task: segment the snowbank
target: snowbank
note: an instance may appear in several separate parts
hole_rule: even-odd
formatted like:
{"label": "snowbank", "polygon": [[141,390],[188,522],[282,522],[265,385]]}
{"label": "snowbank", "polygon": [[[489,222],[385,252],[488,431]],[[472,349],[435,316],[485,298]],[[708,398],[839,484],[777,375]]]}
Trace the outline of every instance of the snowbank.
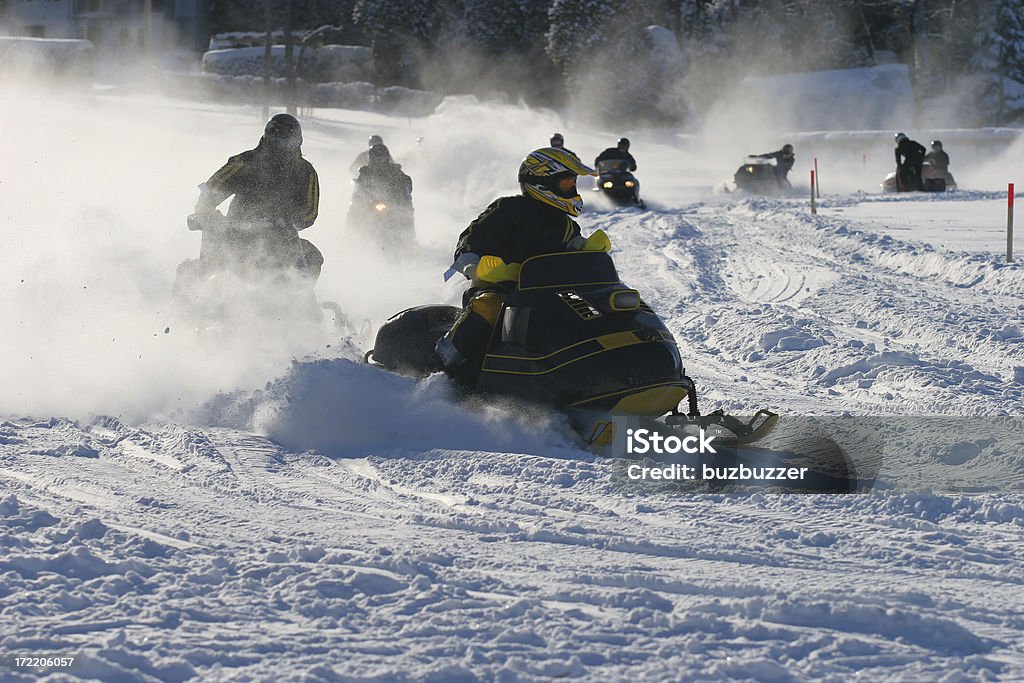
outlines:
{"label": "snowbank", "polygon": [[[375,72],[371,48],[359,46],[329,45],[318,49],[295,46],[293,55],[298,75],[307,80],[317,82],[349,82],[373,80]],[[261,46],[212,50],[205,53],[202,58],[202,69],[204,73],[229,76],[263,76],[265,48]],[[285,45],[274,45],[271,49],[271,77],[283,77],[285,73]]]}
{"label": "snowbank", "polygon": [[[396,86],[380,89],[372,83],[364,81],[344,83],[311,83],[299,79],[296,86],[296,97],[300,106],[328,107],[394,113],[410,116],[428,116],[441,103],[442,97],[435,93]],[[164,92],[169,96],[214,101],[234,104],[245,103],[258,104],[263,102],[263,78],[255,76],[227,76],[208,74],[168,74],[163,83]],[[287,80],[278,76],[270,80],[270,103],[275,106],[283,106],[287,100]]]}
{"label": "snowbank", "polygon": [[94,44],[87,40],[31,38],[26,37],[0,37],[0,75],[37,76],[56,76],[77,79],[92,78]]}

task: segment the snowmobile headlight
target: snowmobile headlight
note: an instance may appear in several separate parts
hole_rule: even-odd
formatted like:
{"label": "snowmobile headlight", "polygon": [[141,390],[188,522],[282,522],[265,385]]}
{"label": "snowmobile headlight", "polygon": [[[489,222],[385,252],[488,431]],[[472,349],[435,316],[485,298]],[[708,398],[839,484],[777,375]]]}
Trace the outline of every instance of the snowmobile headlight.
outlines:
{"label": "snowmobile headlight", "polygon": [[615,290],[610,296],[609,301],[610,308],[614,311],[627,311],[639,309],[641,299],[638,291],[631,289]]}
{"label": "snowmobile headlight", "polygon": [[375,210],[379,212],[384,212],[387,208],[387,204],[384,202],[376,202],[374,206]]}
{"label": "snowmobile headlight", "polygon": [[611,189],[614,185],[615,184],[611,181],[605,181],[602,186],[606,189]]}
{"label": "snowmobile headlight", "polygon": [[634,187],[636,183],[634,181],[630,180],[626,180],[624,183],[625,187],[629,188],[633,188]]}

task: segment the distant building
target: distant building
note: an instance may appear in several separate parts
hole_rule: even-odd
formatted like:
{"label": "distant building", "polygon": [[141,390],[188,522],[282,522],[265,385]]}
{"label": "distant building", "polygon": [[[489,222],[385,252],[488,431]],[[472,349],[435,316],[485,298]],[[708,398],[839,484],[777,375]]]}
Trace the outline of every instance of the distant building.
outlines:
{"label": "distant building", "polygon": [[0,28],[4,28],[9,35],[48,38],[75,38],[91,40],[98,51],[109,51],[146,48],[146,11],[148,5],[152,39],[151,48],[156,51],[177,47],[204,50],[208,39],[208,0],[93,0],[9,0],[1,5],[7,7],[0,19]]}

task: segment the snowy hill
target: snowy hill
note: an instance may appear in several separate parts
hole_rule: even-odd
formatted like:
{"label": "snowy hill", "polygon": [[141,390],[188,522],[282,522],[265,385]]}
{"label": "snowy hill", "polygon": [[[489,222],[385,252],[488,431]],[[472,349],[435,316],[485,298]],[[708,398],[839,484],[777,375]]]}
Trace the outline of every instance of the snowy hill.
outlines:
{"label": "snowy hill", "polygon": [[[949,144],[961,191],[938,196],[874,194],[881,178],[821,154],[831,185],[816,216],[803,195],[771,199],[714,193],[740,160],[703,155],[702,140],[681,148],[643,133],[632,136],[648,211],[613,209],[585,190],[584,232],[607,230],[619,272],[665,320],[702,392],[703,408],[745,413],[767,406],[794,418],[877,420],[889,439],[874,492],[843,496],[626,489],[613,462],[578,449],[560,417],[520,406],[460,404],[442,376],[415,382],[361,364],[369,339],[270,337],[257,325],[241,339],[197,340],[168,313],[168,293],[177,263],[196,254],[199,240],[183,226],[200,183],[231,155],[255,145],[263,125],[257,110],[110,95],[52,98],[19,92],[23,106],[0,112],[3,131],[19,131],[0,158],[0,198],[4,211],[0,423],[0,652],[4,657],[77,656],[73,669],[47,671],[42,680],[534,681],[549,680],[1019,680],[1024,677],[1023,534],[1024,268],[1004,259],[1005,183],[1023,155],[1019,140],[988,165]],[[304,154],[319,171],[323,201],[317,224],[305,233],[327,256],[317,294],[375,326],[406,305],[459,299],[460,291],[440,281],[458,234],[493,197],[517,192],[514,172],[524,153],[562,129],[568,146],[589,159],[618,135],[570,127],[549,113],[451,99],[425,120],[325,109],[304,117]],[[350,194],[348,165],[371,133],[380,133],[413,179],[421,258],[401,264],[352,240],[343,222]],[[40,680],[38,672],[11,668],[4,680]],[[812,160],[798,145],[797,187]],[[888,160],[887,141],[871,154]]]}

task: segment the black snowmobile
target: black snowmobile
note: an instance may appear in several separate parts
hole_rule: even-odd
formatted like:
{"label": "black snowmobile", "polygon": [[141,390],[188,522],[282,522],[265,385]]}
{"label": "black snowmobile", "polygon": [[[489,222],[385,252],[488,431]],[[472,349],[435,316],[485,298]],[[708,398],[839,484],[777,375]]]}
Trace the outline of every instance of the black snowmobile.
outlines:
{"label": "black snowmobile", "polygon": [[347,322],[334,302],[318,304],[314,293],[315,275],[309,271],[305,252],[295,229],[272,228],[267,224],[232,220],[217,211],[208,215],[193,214],[188,217],[188,229],[203,232],[199,259],[189,259],[179,264],[172,292],[173,300],[180,315],[198,330],[236,327],[259,321],[273,321],[286,327],[305,324],[320,325],[325,322],[324,309],[331,311],[334,323],[340,328]]}
{"label": "black snowmobile", "polygon": [[359,237],[361,241],[376,245],[389,251],[400,250],[409,250],[415,247],[414,212],[411,195],[386,183],[357,180],[354,185],[353,193],[346,221],[347,229]]}
{"label": "black snowmobile", "polygon": [[744,191],[752,194],[767,195],[776,195],[788,191],[791,187],[788,181],[781,181],[776,174],[776,166],[775,161],[756,157],[748,157],[746,161],[738,168],[734,175],[734,182],[736,190]]}
{"label": "black snowmobile", "polygon": [[[956,190],[956,181],[948,171],[944,174],[933,169],[932,165],[927,161],[922,164],[922,174],[921,178],[922,184],[921,191],[928,192],[941,192]],[[900,186],[897,171],[892,171],[885,177],[881,185],[883,192],[895,192],[916,191],[916,188],[905,188]]]}
{"label": "black snowmobile", "polygon": [[392,249],[402,245],[415,245],[415,234],[412,206],[394,202],[386,198],[372,197],[358,197],[353,199],[348,213],[347,224],[350,229],[364,238]]}
{"label": "black snowmobile", "polygon": [[[681,438],[705,429],[717,435],[717,443],[726,450],[712,460],[717,463],[782,463],[785,456],[774,450],[751,449],[744,446],[767,437],[774,428],[779,416],[763,409],[747,421],[718,412],[704,415],[699,411],[695,383],[684,371],[675,339],[654,311],[642,300],[638,291],[622,284],[610,256],[602,251],[578,251],[534,256],[521,265],[518,284],[505,300],[472,392],[510,396],[552,407],[565,413],[585,444],[602,453],[624,439],[623,419],[637,421],[642,428],[664,431]],[[433,348],[461,313],[453,306],[429,305],[407,309],[393,316],[379,329],[373,349],[366,354],[366,360],[398,373],[421,376],[445,370]],[[856,490],[857,478],[843,456],[828,449],[831,473],[802,483],[816,490]]]}
{"label": "black snowmobile", "polygon": [[621,206],[637,206],[643,209],[645,204],[639,195],[639,182],[636,178],[627,168],[626,161],[621,159],[608,159],[597,162],[599,177],[594,188],[595,191],[600,191],[615,204]]}

